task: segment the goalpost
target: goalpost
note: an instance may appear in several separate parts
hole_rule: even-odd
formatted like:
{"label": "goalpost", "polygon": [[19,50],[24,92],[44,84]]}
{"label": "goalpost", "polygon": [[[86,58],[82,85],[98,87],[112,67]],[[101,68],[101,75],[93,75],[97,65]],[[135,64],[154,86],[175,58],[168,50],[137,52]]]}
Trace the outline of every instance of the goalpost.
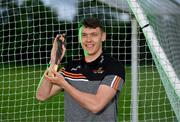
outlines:
{"label": "goalpost", "polygon": [[[180,122],[180,82],[178,74],[180,70],[175,67],[179,67],[177,63],[175,62],[180,61],[179,58],[175,58],[177,57],[175,56],[180,54],[176,51],[180,49],[179,45],[177,44],[180,44],[176,37],[172,38],[162,38],[165,37],[173,37],[173,35],[168,33],[170,33],[169,31],[171,31],[175,30],[175,33],[173,33],[178,35],[180,31],[179,30],[180,25],[178,21],[179,17],[180,19],[180,14],[178,13],[178,9],[180,10],[178,7],[180,6],[179,4],[168,0],[158,3],[166,5],[162,7],[166,7],[170,6],[168,9],[170,10],[163,11],[164,13],[158,11],[154,12],[154,11],[150,12],[150,6],[152,6],[153,5],[148,6],[148,2],[144,2],[140,0],[128,0],[129,4],[139,23],[144,33],[149,47],[157,67],[163,83],[167,93],[169,99],[177,118]],[[160,26],[159,25],[167,24],[166,23],[170,24],[172,26],[168,26],[168,31]],[[174,47],[176,45],[169,45],[168,41],[173,41],[173,42],[179,46]],[[158,9],[159,6],[155,4],[153,7],[154,9]],[[168,47],[168,48],[172,48],[176,49],[171,51],[173,52],[168,52],[172,50],[165,49]],[[164,29],[167,33],[163,33],[162,29]],[[165,35],[167,34],[169,36],[163,36],[162,37],[162,33]],[[170,58],[172,58],[176,61],[172,61]],[[152,3],[156,3],[156,1],[152,1]],[[172,24],[176,24],[177,27],[176,27]],[[145,17],[149,15],[149,18]],[[151,18],[153,15],[154,19]],[[159,22],[163,22],[161,23],[159,24]],[[172,22],[175,21],[176,19],[176,22]]]}
{"label": "goalpost", "polygon": [[[13,121],[27,122],[32,121],[40,122],[43,121],[47,122],[52,121],[64,121],[64,111],[63,94],[58,95],[45,102],[40,102],[35,99],[36,90],[42,75],[49,64],[52,41],[56,34],[62,33],[66,33],[67,37],[67,53],[62,63],[65,64],[68,60],[80,58],[83,53],[80,45],[78,41],[78,23],[82,18],[90,16],[96,16],[104,23],[107,34],[107,39],[103,45],[107,53],[111,55],[124,63],[126,70],[126,82],[118,100],[118,109],[119,107],[118,117],[119,121],[179,121],[179,111],[180,100],[179,95],[179,79],[180,67],[178,63],[180,55],[178,49],[180,45],[178,41],[179,37],[179,16],[177,11],[175,11],[175,4],[168,4],[167,9],[176,12],[170,16],[163,16],[168,23],[163,25],[163,21],[161,20],[161,16],[157,19],[159,15],[153,13],[148,5],[157,6],[161,6],[153,2],[147,1],[147,3],[142,0],[60,0],[0,0],[0,70],[0,121],[4,122]],[[163,57],[159,57],[156,51],[158,45],[158,50]],[[150,43],[156,41],[161,44],[154,43]],[[167,41],[165,34],[168,34]],[[139,13],[139,8],[142,13]],[[132,70],[131,66],[135,67]],[[133,18],[135,14],[136,19]],[[171,46],[169,49],[167,45]],[[166,2],[169,0],[163,0]]]}

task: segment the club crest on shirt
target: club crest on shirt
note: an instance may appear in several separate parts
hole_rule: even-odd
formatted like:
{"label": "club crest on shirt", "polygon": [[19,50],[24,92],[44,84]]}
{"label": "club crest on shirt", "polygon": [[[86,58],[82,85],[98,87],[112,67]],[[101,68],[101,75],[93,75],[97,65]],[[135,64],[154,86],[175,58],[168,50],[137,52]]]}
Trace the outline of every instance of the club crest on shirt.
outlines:
{"label": "club crest on shirt", "polygon": [[98,74],[102,74],[104,71],[102,67],[100,67],[96,70],[93,70],[93,73]]}

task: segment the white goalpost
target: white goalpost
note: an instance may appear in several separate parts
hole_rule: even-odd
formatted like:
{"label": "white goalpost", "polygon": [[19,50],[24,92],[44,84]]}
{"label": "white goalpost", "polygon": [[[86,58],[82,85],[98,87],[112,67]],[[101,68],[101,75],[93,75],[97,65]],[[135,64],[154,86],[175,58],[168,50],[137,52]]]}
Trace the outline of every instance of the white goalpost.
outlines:
{"label": "white goalpost", "polygon": [[[179,78],[180,68],[179,64],[180,58],[179,47],[180,17],[178,13],[178,4],[177,0],[165,0],[158,3],[154,0],[121,0],[0,0],[0,7],[0,83],[0,122],[7,122],[15,121],[26,122],[36,121],[34,122],[64,121],[64,98],[63,93],[57,95],[44,102],[36,101],[36,90],[42,75],[49,64],[52,41],[57,34],[62,33],[66,33],[67,51],[61,65],[65,65],[69,60],[78,59],[83,55],[82,50],[78,40],[78,25],[81,19],[90,16],[94,16],[100,19],[105,26],[105,30],[107,34],[107,40],[102,44],[106,53],[121,61],[124,65],[126,70],[126,80],[122,90],[119,96],[118,105],[118,121],[121,122],[131,121],[136,122],[163,121],[180,121],[180,83]],[[157,8],[161,6],[162,11]],[[168,12],[163,12],[167,9]]]}
{"label": "white goalpost", "polygon": [[132,122],[138,122],[138,73],[135,72],[138,72],[138,52],[137,54],[138,50],[138,35],[137,30],[138,32],[137,22],[135,18],[132,18],[132,31],[131,35],[132,33],[131,39],[132,43],[131,41],[131,52],[132,56],[131,61],[132,59],[131,64],[131,75],[132,73],[131,77],[132,75],[131,82],[132,80],[131,89],[131,96],[132,102],[131,100],[132,106]]}

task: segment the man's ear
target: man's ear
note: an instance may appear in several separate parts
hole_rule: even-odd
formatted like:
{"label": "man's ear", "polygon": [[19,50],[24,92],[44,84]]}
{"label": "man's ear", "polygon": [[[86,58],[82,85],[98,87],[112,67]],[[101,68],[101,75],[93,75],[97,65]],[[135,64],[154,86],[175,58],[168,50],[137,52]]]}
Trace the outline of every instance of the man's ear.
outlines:
{"label": "man's ear", "polygon": [[103,32],[102,38],[102,42],[106,40],[106,32]]}

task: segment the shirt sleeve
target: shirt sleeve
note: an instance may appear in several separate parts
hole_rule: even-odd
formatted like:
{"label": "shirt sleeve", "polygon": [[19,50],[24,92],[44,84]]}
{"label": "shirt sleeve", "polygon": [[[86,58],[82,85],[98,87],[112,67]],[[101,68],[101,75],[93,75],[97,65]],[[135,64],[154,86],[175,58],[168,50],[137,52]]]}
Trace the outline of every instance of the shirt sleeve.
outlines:
{"label": "shirt sleeve", "polygon": [[120,76],[116,75],[109,75],[105,76],[101,83],[102,84],[103,84],[107,85],[120,92],[122,89],[124,82],[124,81]]}

